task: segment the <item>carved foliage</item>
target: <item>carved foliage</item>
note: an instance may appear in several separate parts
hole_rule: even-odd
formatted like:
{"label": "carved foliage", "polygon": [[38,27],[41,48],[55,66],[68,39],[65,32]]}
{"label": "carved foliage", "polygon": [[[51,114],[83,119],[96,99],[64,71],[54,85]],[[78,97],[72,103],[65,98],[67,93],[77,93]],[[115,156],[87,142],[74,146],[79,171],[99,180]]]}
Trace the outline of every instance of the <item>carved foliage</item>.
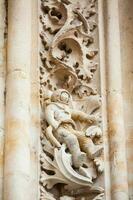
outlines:
{"label": "carved foliage", "polygon": [[40,199],[81,199],[82,196],[86,199],[104,199],[103,179],[103,175],[102,175],[104,167],[100,110],[101,101],[97,90],[99,82],[98,73],[94,76],[98,66],[98,52],[97,5],[97,1],[93,0],[71,1],[73,0],[41,0],[40,31],[40,101],[42,110],[41,125],[42,129],[41,140],[41,155],[40,160],[41,166],[40,189]]}

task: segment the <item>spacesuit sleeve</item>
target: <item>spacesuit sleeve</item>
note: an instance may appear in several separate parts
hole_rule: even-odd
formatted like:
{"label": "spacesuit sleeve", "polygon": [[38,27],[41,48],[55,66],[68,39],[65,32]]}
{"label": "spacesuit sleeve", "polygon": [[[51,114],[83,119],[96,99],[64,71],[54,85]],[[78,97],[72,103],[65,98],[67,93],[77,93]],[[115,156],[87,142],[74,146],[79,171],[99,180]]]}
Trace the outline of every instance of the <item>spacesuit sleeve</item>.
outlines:
{"label": "spacesuit sleeve", "polygon": [[59,125],[59,123],[56,119],[55,121],[54,114],[55,110],[54,105],[48,105],[45,109],[45,118],[49,125],[50,125],[55,129],[57,129]]}

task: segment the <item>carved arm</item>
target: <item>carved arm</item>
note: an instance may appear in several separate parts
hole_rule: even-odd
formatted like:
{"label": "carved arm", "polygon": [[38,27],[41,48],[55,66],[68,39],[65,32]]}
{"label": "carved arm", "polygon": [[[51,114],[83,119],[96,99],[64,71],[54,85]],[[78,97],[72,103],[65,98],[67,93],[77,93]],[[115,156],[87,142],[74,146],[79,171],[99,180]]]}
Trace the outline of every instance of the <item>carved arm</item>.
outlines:
{"label": "carved arm", "polygon": [[54,115],[55,110],[54,105],[47,105],[49,106],[45,107],[44,113],[45,111],[45,118],[49,125],[50,125],[55,129],[57,129],[59,125],[58,121],[55,120]]}
{"label": "carved arm", "polygon": [[89,115],[85,113],[82,111],[76,110],[72,110],[71,113],[73,119],[83,121],[90,123],[96,123],[97,121],[97,117],[96,117],[93,115]]}
{"label": "carved arm", "polygon": [[52,128],[53,129],[51,125],[47,127],[46,130],[46,136],[50,141],[53,145],[59,148],[61,147],[61,145],[58,141],[54,136],[52,132]]}

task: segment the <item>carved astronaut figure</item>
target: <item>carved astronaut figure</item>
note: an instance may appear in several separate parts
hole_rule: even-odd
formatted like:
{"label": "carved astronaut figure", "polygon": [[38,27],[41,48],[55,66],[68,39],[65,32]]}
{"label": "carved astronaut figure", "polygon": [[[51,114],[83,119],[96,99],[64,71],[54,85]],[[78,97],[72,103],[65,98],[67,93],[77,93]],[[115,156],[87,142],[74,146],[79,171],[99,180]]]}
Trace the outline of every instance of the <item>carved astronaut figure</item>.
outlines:
{"label": "carved astronaut figure", "polygon": [[89,158],[93,159],[100,154],[103,148],[101,145],[95,145],[93,142],[91,137],[86,137],[87,129],[86,132],[85,132],[77,130],[75,122],[75,120],[79,120],[82,121],[87,122],[89,127],[94,123],[97,123],[97,118],[93,115],[89,115],[81,111],[74,109],[71,108],[70,104],[72,100],[71,96],[67,90],[61,89],[54,92],[53,93],[51,97],[51,101],[52,102],[45,104],[44,113],[46,122],[47,121],[48,125],[52,127],[53,134],[60,143],[64,143],[68,146],[67,147],[72,155],[72,158],[74,167],[78,168],[84,164],[86,153]]}

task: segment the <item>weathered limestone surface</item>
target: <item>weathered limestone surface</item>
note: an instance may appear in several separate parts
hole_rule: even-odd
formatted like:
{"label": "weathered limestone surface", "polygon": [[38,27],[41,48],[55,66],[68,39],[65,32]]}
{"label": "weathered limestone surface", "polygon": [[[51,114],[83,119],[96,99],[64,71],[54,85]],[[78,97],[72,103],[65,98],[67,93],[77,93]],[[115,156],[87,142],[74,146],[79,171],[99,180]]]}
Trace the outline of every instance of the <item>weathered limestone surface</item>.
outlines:
{"label": "weathered limestone surface", "polygon": [[30,199],[34,200],[38,200],[39,198],[39,189],[38,185],[40,173],[39,159],[40,153],[40,105],[40,89],[39,74],[38,59],[38,1],[36,0],[32,0],[31,11],[32,18],[31,27],[32,36],[31,39],[31,62],[30,79],[31,83],[30,90],[30,103],[31,101],[30,110],[31,115],[30,124],[30,143],[31,167],[30,171],[31,179],[31,184],[32,186],[30,192]]}
{"label": "weathered limestone surface", "polygon": [[129,194],[129,198],[132,200],[133,198],[133,58],[132,60],[133,54],[133,5],[133,1],[131,0],[125,1],[121,0],[123,1],[119,1],[120,24],[121,53],[122,79],[123,96],[124,108],[124,120],[125,124],[126,142],[127,164],[128,172],[128,176]]}
{"label": "weathered limestone surface", "polygon": [[9,0],[8,3],[8,38],[7,51],[8,55],[7,60],[6,85],[6,119],[5,123],[6,128],[5,151],[5,156],[4,179],[4,200],[30,200],[30,190],[31,186],[30,181],[30,168],[31,170],[30,161],[30,123],[30,77],[31,55],[31,0]]}
{"label": "weathered limestone surface", "polygon": [[99,46],[98,37],[98,2],[92,0],[80,2],[78,1],[64,1],[62,2],[55,0],[48,1],[42,0],[40,6],[40,42],[40,56],[41,60],[40,65],[40,86],[41,108],[42,113],[41,122],[42,131],[41,136],[41,153],[40,164],[41,168],[40,187],[40,199],[45,199],[45,197],[52,199],[70,198],[75,199],[79,196],[80,199],[104,199],[104,164],[103,141],[102,137],[103,133],[102,128],[101,103],[100,94],[101,84],[99,79],[100,75],[100,71],[98,51]]}
{"label": "weathered limestone surface", "polygon": [[122,86],[121,63],[121,51],[120,41],[119,18],[119,8],[118,1],[113,0],[107,2],[107,22],[106,26],[107,42],[106,50],[107,50],[106,56],[107,60],[107,66],[106,70],[107,74],[107,104],[108,126],[108,130],[110,145],[110,150],[109,154],[110,154],[111,186],[111,199],[115,200],[119,199],[124,200],[129,200],[128,193],[127,168],[126,157],[126,141],[124,124],[123,105]]}
{"label": "weathered limestone surface", "polygon": [[7,45],[4,36],[6,24],[5,22],[6,12],[4,0],[0,0],[0,200],[53,200],[57,199],[64,200],[133,200],[133,93],[133,0],[84,0],[80,1],[76,0],[8,0],[8,40]]}
{"label": "weathered limestone surface", "polygon": [[0,3],[0,200],[3,200],[3,174],[4,156],[4,132],[5,134],[4,128],[5,108],[4,104],[5,98],[5,78],[6,60],[6,41],[4,36],[5,36],[6,19],[5,4],[4,0],[1,0]]}

